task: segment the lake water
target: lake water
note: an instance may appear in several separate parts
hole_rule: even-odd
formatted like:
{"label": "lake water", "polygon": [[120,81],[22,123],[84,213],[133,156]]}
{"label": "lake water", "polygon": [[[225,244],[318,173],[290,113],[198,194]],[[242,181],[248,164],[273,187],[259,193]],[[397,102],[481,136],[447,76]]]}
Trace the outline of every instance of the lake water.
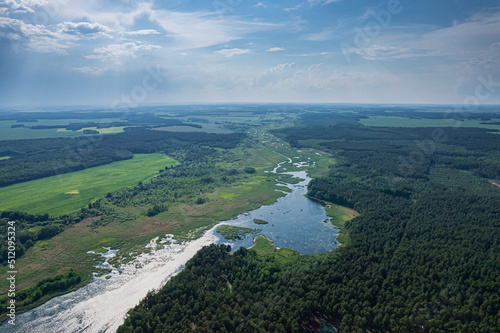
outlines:
{"label": "lake water", "polygon": [[[296,184],[282,184],[292,190],[272,205],[264,206],[250,212],[239,215],[236,219],[222,222],[209,230],[199,239],[178,244],[168,242],[163,244],[157,239],[152,240],[148,246],[154,249],[151,253],[141,255],[132,263],[113,270],[110,278],[95,277],[92,282],[76,291],[57,297],[34,309],[16,316],[16,327],[5,323],[1,327],[1,332],[114,332],[123,322],[127,311],[138,303],[152,289],[158,289],[181,270],[189,259],[202,247],[212,243],[231,244],[236,251],[240,246],[248,247],[253,246],[254,233],[241,240],[233,241],[227,240],[216,232],[217,227],[224,224],[261,229],[260,233],[271,239],[276,246],[294,249],[303,254],[325,253],[338,247],[337,239],[338,231],[327,219],[324,208],[319,204],[305,197],[310,179],[305,171],[285,172],[302,180]],[[103,258],[100,267],[107,267],[107,260],[116,254],[116,250],[108,249]],[[269,224],[255,224],[254,219],[266,220]],[[272,172],[277,173],[280,163]],[[167,234],[164,241],[172,238]],[[135,268],[138,263],[143,268]]]}
{"label": "lake water", "polygon": [[[284,247],[296,250],[302,254],[324,253],[333,250],[338,246],[337,241],[338,229],[331,224],[322,206],[306,197],[307,185],[311,180],[304,171],[287,173],[303,180],[296,184],[286,184],[292,191],[272,205],[263,206],[250,212],[239,215],[235,220],[224,221],[220,223],[249,228],[262,229],[259,234],[265,235],[278,247]],[[255,235],[250,235],[242,240],[230,241],[226,240],[221,236],[221,242],[233,245],[233,250],[237,250],[241,246],[252,247]],[[253,219],[259,219],[268,222],[268,224],[256,224]]]}

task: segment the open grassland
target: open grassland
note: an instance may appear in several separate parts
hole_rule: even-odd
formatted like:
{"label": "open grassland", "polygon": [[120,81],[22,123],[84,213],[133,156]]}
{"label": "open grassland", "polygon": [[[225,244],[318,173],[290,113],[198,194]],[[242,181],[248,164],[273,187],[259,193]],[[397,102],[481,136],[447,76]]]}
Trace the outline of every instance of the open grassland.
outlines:
{"label": "open grassland", "polygon": [[[83,123],[88,122],[105,123],[115,121],[120,121],[120,118],[105,118],[103,119],[40,119],[36,122],[0,121],[0,140],[38,139],[44,138],[65,137],[71,137],[84,136],[83,131],[77,131],[65,130],[64,125],[72,123]],[[59,129],[54,128],[50,129],[34,129],[19,127],[21,128],[11,128],[12,125],[19,125],[23,124],[27,126],[42,125],[62,125]],[[101,131],[107,129],[100,129],[99,131],[103,134],[109,133]],[[119,133],[117,132],[108,132],[111,133]]]}
{"label": "open grassland", "polygon": [[83,136],[83,132],[76,132],[70,131],[62,132],[58,132],[57,129],[39,129],[33,130],[29,128],[11,128],[12,125],[18,125],[17,121],[0,121],[0,141],[5,140],[35,139],[47,138],[62,137],[68,137]]}
{"label": "open grassland", "polygon": [[345,223],[360,215],[358,212],[349,208],[329,203],[325,208],[327,216],[331,217],[331,223],[336,226],[339,230],[339,235],[337,238],[339,242],[343,245],[349,244],[349,235],[345,225],[347,224]]}
{"label": "open grassland", "polygon": [[[473,120],[437,119],[417,119],[401,117],[393,117],[375,116],[367,119],[361,119],[359,122],[365,126],[394,127],[407,127],[411,128],[418,127],[464,127],[483,128],[496,130],[500,130],[500,124],[489,124],[491,121]],[[498,122],[500,119],[494,119],[493,122]]]}
{"label": "open grassland", "polygon": [[[278,188],[274,183],[275,174],[266,173],[264,169],[272,169],[276,163],[283,161],[283,157],[272,152],[259,149],[250,149],[244,152],[236,149],[237,161],[227,164],[231,166],[255,166],[258,171],[254,174],[242,173],[236,182],[226,187],[217,188],[213,193],[205,193],[209,201],[201,205],[180,203],[170,206],[168,211],[153,217],[144,216],[146,207],[128,207],[116,209],[134,214],[137,218],[123,222],[113,222],[97,228],[91,228],[92,222],[98,218],[88,218],[48,240],[39,241],[31,248],[15,263],[24,269],[18,273],[19,289],[27,288],[46,278],[65,273],[72,268],[88,282],[92,272],[97,270],[93,265],[97,255],[87,254],[89,250],[97,251],[103,246],[120,249],[114,262],[118,264],[128,262],[136,254],[144,252],[144,247],[152,238],[170,233],[179,239],[198,238],[204,230],[223,220],[231,219],[239,214],[276,201],[283,193],[274,190]],[[0,279],[0,289],[5,290],[7,279]],[[0,277],[5,276],[8,267],[0,267]],[[221,193],[229,195],[232,199],[224,198]],[[158,171],[156,166],[152,170]]]}
{"label": "open grassland", "polygon": [[91,201],[103,196],[107,193],[121,190],[155,176],[161,168],[178,164],[175,160],[160,154],[137,154],[133,159],[117,162],[80,171],[40,179],[12,185],[2,188],[0,192],[0,210],[12,210],[38,214],[48,213],[55,216],[72,213],[87,205]]}
{"label": "open grassland", "polygon": [[291,249],[285,248],[278,248],[266,237],[262,235],[257,235],[254,240],[254,245],[250,248],[256,252],[258,256],[264,258],[269,257],[273,257],[279,261],[282,261],[290,258],[291,257],[295,256],[299,257],[299,252]]}
{"label": "open grassland", "polygon": [[166,131],[171,132],[202,132],[220,134],[224,134],[233,133],[233,131],[224,128],[219,125],[212,124],[208,123],[210,124],[199,124],[203,127],[202,128],[198,128],[189,126],[172,126],[155,128],[154,130]]}
{"label": "open grassland", "polygon": [[[18,289],[25,289],[45,279],[73,270],[83,278],[80,286],[89,282],[92,272],[99,270],[94,267],[98,255],[86,253],[92,250],[98,252],[104,246],[119,250],[116,258],[111,261],[117,265],[128,262],[138,254],[146,251],[145,246],[152,238],[173,233],[176,239],[192,239],[201,236],[203,231],[221,221],[231,219],[242,213],[274,202],[284,194],[278,191],[286,188],[276,185],[276,175],[269,172],[280,162],[287,160],[288,156],[298,156],[303,157],[301,153],[284,146],[279,148],[253,141],[248,143],[250,147],[233,149],[234,158],[229,161],[219,162],[218,166],[242,170],[247,167],[255,168],[255,173],[241,172],[235,180],[226,186],[215,188],[214,192],[202,194],[209,200],[202,204],[179,202],[169,204],[168,210],[153,217],[146,216],[148,207],[137,206],[117,207],[104,200],[103,205],[110,205],[118,211],[132,214],[135,218],[121,222],[115,221],[95,228],[91,224],[100,217],[86,219],[50,239],[37,242],[33,247],[29,248],[23,257],[16,261],[17,266],[24,268],[18,274]],[[265,239],[257,240],[255,249],[266,248],[261,251],[262,255],[267,254],[282,260],[293,260],[300,257],[296,251],[285,249],[277,249]],[[141,175],[143,179],[153,176],[167,165],[164,160],[158,165],[153,160],[141,167],[130,164],[124,164],[127,175]],[[301,152],[317,160],[316,165],[325,168],[332,162],[326,155],[318,156],[312,150]],[[58,192],[69,197],[82,195],[83,187],[68,186]],[[133,160],[118,162],[94,169],[109,167],[153,157],[166,157],[162,155],[136,155]],[[5,290],[7,280],[3,278],[7,271],[7,267],[0,267],[0,290]],[[83,205],[95,198],[102,197],[111,190],[106,189],[92,195],[90,200],[82,201]],[[52,176],[54,182],[52,186],[46,183],[45,188],[58,187],[63,182]],[[79,185],[85,180],[85,184],[90,183],[91,173],[81,177]],[[119,180],[124,177],[119,169],[115,172],[108,171],[109,176],[117,175]],[[58,200],[54,198],[50,205],[56,205]],[[104,182],[116,185],[117,180]],[[142,179],[133,179],[132,184],[136,183]],[[48,205],[39,211],[46,212]],[[78,209],[82,204],[75,205]]]}
{"label": "open grassland", "polygon": [[[124,132],[124,129],[128,127],[134,127],[132,126],[122,126],[118,127],[101,128],[93,127],[89,127],[83,128],[75,132],[81,132],[83,133],[84,130],[94,130],[99,132],[99,134],[113,134],[120,133]],[[76,131],[68,130],[64,128],[60,128],[56,130],[58,131],[57,132],[74,132]]]}

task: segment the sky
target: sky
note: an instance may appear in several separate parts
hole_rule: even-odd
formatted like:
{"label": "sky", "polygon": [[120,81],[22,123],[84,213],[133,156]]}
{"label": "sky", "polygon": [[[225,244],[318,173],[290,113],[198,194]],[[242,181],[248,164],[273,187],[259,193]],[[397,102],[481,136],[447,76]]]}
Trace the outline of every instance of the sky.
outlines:
{"label": "sky", "polygon": [[83,105],[124,106],[133,107],[149,103],[377,103],[478,105],[483,104],[500,104],[500,2],[496,0],[394,0],[378,1],[356,0],[202,0],[141,1],[132,0],[0,0],[0,107]]}

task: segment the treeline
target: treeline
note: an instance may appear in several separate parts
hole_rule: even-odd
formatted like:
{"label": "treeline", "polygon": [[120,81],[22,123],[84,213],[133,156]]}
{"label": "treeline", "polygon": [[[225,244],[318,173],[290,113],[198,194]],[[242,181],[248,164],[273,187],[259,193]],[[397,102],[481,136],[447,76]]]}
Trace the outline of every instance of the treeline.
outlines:
{"label": "treeline", "polygon": [[[483,178],[500,178],[500,161],[494,157],[500,152],[500,137],[483,129],[465,128],[370,128],[352,124],[306,130],[284,130],[288,139],[297,144],[305,143],[333,153],[339,161],[326,177],[314,179],[309,186],[309,196],[353,207],[363,214],[348,224],[352,245],[341,250],[340,260],[333,267],[321,266],[322,275],[319,279],[325,281],[337,278],[338,282],[322,290],[326,292],[321,305],[313,311],[340,321],[340,327],[348,331],[355,331],[361,328],[373,331],[464,331],[489,332],[500,325],[500,228],[500,192]],[[323,142],[311,140],[322,136]]]}
{"label": "treeline", "polygon": [[[282,267],[273,260],[265,261],[258,259],[254,251],[242,248],[229,256],[230,246],[213,244],[200,250],[186,265],[183,271],[169,281],[166,286],[156,293],[151,293],[136,307],[129,311],[129,315],[117,332],[121,333],[136,332],[246,332],[301,332],[301,319],[307,311],[305,304],[291,301],[304,294],[304,290],[286,289],[282,283]],[[282,293],[277,295],[277,288]]]}
{"label": "treeline", "polygon": [[234,148],[244,136],[244,134],[210,134],[201,132],[197,133],[179,133],[155,131],[140,128],[130,130],[114,135],[84,137],[2,141],[0,149],[0,155],[12,158],[0,161],[0,186],[4,186],[35,179],[81,170],[92,167],[132,158],[135,153],[164,153],[168,154],[173,151],[198,145],[221,148]]}
{"label": "treeline", "polygon": [[14,220],[15,234],[16,239],[15,246],[16,259],[20,259],[28,249],[34,245],[37,241],[51,238],[61,232],[67,225],[71,225],[80,221],[84,216],[64,216],[56,218],[51,217],[47,214],[41,215],[35,215],[19,212],[11,212],[5,211],[0,213],[0,237],[2,241],[0,244],[0,261],[2,265],[6,265],[8,256],[8,244],[7,239],[9,222]]}
{"label": "treeline", "polygon": [[202,196],[203,194],[212,192],[215,188],[228,185],[237,179],[241,173],[245,173],[249,170],[239,170],[232,168],[217,167],[216,163],[222,161],[228,161],[234,158],[230,152],[224,152],[212,149],[196,147],[192,147],[181,154],[185,156],[176,156],[176,154],[169,155],[183,161],[181,165],[175,166],[170,168],[166,168],[160,172],[159,176],[149,182],[140,183],[138,186],[132,187],[109,196],[107,200],[115,205],[121,207],[132,206],[153,206],[147,215],[160,213],[163,205],[167,205],[180,202],[191,204],[193,203],[202,204],[208,200]]}
{"label": "treeline", "polygon": [[35,130],[38,129],[56,129],[63,128],[67,130],[77,131],[87,127],[105,128],[123,126],[129,126],[131,125],[127,122],[88,122],[84,123],[71,123],[64,125],[22,125],[24,124],[16,125],[18,124],[10,126],[13,128],[23,127]]}
{"label": "treeline", "polygon": [[[330,152],[338,162],[325,177],[312,180],[309,189],[309,196],[354,207],[363,214],[346,224],[351,239],[350,244],[324,255],[304,256],[289,264],[257,259],[252,251],[238,250],[235,255],[226,255],[227,248],[212,246],[199,252],[178,276],[174,277],[160,291],[148,295],[130,314],[119,332],[304,332],[314,332],[333,327],[343,332],[495,332],[500,326],[500,192],[481,175],[498,177],[500,137],[480,129],[431,129],[371,128],[340,121],[338,125],[321,127],[316,126],[287,129],[275,132],[299,147],[309,146]],[[418,145],[423,142],[429,143],[427,150]]]}
{"label": "treeline", "polygon": [[[26,251],[38,241],[50,238],[65,230],[66,226],[75,224],[86,218],[93,217],[100,217],[93,221],[91,226],[95,228],[106,225],[112,222],[125,222],[138,217],[134,214],[120,211],[119,207],[134,205],[149,206],[149,210],[144,214],[151,217],[168,210],[168,205],[177,202],[196,203],[198,199],[206,200],[200,194],[211,192],[216,187],[232,182],[238,174],[244,170],[227,169],[215,167],[216,163],[223,160],[228,161],[235,157],[230,152],[224,149],[217,149],[181,140],[185,136],[174,136],[180,139],[172,139],[168,147],[160,146],[163,132],[159,132],[160,140],[156,141],[157,146],[143,147],[141,152],[159,149],[183,164],[159,171],[159,176],[147,182],[141,182],[137,185],[116,193],[108,193],[105,198],[101,198],[82,208],[78,213],[56,217],[52,217],[47,214],[41,215],[35,215],[19,212],[0,212],[0,238],[6,240],[8,221],[14,221],[16,228],[16,258],[20,259]],[[241,135],[228,135],[228,141],[217,141],[213,135],[209,135],[203,143],[223,147],[230,147],[236,145]],[[5,266],[8,255],[7,250],[8,241],[0,242],[0,262]],[[142,140],[138,135],[136,140]]]}
{"label": "treeline", "polygon": [[[17,310],[31,308],[45,296],[50,296],[56,294],[61,294],[69,290],[78,286],[82,281],[82,277],[71,269],[71,270],[63,274],[58,275],[52,278],[45,279],[39,282],[32,287],[15,292],[15,297],[16,301],[15,305]],[[7,294],[5,294],[0,296],[0,316],[5,316],[9,309],[6,307],[9,305],[10,299]]]}

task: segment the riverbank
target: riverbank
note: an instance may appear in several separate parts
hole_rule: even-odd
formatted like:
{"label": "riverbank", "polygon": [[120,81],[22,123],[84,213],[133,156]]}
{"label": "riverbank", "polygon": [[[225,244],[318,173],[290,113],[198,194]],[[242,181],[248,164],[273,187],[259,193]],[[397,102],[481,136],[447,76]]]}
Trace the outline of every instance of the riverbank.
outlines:
{"label": "riverbank", "polygon": [[[146,218],[118,223],[113,223],[94,229],[88,228],[90,221],[77,225],[48,241],[44,248],[35,248],[37,255],[26,256],[32,263],[58,257],[58,261],[47,268],[52,269],[57,265],[65,265],[70,267],[76,263],[82,268],[79,272],[88,272],[89,278],[96,269],[92,263],[97,259],[87,252],[105,246],[119,250],[116,257],[112,261],[115,266],[138,268],[146,265],[140,262],[142,256],[151,256],[155,249],[143,247],[155,238],[162,239],[166,233],[172,234],[178,240],[204,240],[203,232],[223,220],[230,220],[242,212],[255,210],[256,208],[274,203],[292,190],[282,182],[290,180],[290,186],[307,186],[307,184],[299,185],[300,181],[288,174],[277,175],[272,172],[285,165],[285,169],[301,169],[314,168],[317,160],[313,151],[298,154],[287,147],[282,147],[277,155],[276,149],[263,146],[259,146],[234,152],[243,157],[231,162],[231,166],[240,167],[249,165],[255,167],[255,174],[246,174],[238,183],[222,188],[217,188],[214,192],[205,194],[208,199],[207,203],[200,205],[179,204],[153,218]],[[116,274],[123,276],[125,269],[115,270],[110,273],[106,273],[99,280],[111,282]],[[284,159],[282,153],[285,149],[296,157]],[[93,279],[91,283],[81,289],[91,288],[97,279]],[[40,314],[43,308],[36,308],[34,312]],[[142,209],[139,207],[131,207],[127,210]],[[179,242],[175,245],[188,244]],[[74,261],[79,257],[83,260]]]}
{"label": "riverbank", "polygon": [[360,215],[357,211],[344,206],[337,205],[330,202],[323,201],[310,196],[306,196],[310,199],[322,205],[325,209],[326,213],[329,218],[326,222],[330,223],[339,229],[339,234],[337,238],[340,245],[345,245],[349,244],[349,233],[346,227],[346,223],[351,220]]}

